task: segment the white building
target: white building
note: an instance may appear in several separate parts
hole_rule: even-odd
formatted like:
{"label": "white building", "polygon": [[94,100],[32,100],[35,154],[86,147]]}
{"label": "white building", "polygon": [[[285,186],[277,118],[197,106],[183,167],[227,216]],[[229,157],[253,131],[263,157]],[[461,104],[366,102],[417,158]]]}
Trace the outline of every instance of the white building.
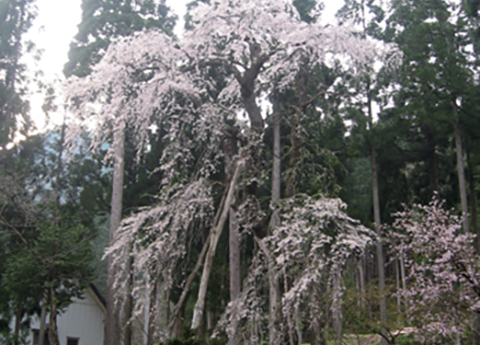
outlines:
{"label": "white building", "polygon": [[[57,316],[58,333],[60,345],[104,345],[104,334],[106,310],[106,306],[105,301],[93,284],[91,286],[85,289],[84,299],[74,299],[65,311]],[[40,321],[39,317],[33,317],[31,324],[31,333],[29,343],[33,345],[39,344],[38,343]],[[47,340],[44,345],[48,345]],[[47,324],[48,322],[48,314],[47,316]]]}

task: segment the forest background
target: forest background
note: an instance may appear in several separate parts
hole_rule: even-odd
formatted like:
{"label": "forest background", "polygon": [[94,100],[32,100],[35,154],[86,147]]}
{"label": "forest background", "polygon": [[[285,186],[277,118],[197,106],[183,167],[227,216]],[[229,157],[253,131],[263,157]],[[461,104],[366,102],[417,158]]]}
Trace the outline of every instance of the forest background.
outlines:
{"label": "forest background", "polygon": [[[337,14],[337,25],[322,25],[322,5],[314,0],[197,2],[188,4],[183,38],[173,35],[176,19],[163,1],[82,1],[82,18],[63,72],[69,78],[63,87],[45,84],[40,77],[28,75],[21,56],[35,53],[34,45],[23,38],[36,17],[35,0],[3,0],[0,4],[0,147],[1,184],[0,245],[0,332],[4,343],[22,344],[32,317],[38,315],[51,344],[58,344],[56,317],[93,280],[107,297],[106,344],[181,342],[245,344],[324,344],[379,333],[382,343],[479,344],[479,286],[477,197],[480,158],[478,150],[478,13],[480,1],[347,1]],[[47,114],[60,111],[64,117],[59,126],[45,133],[34,134],[28,96],[33,80],[46,94],[43,110]]]}

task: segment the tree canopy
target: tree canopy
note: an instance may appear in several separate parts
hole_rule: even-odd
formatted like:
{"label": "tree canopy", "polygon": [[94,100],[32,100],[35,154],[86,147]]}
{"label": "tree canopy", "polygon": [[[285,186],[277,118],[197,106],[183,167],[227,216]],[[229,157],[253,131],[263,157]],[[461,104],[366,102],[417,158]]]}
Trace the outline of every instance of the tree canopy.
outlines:
{"label": "tree canopy", "polygon": [[[476,2],[347,0],[337,15],[338,23],[325,25],[321,22],[322,4],[309,0],[196,1],[189,4],[185,31],[180,38],[171,35],[175,20],[163,1],[83,1],[82,23],[71,47],[65,89],[67,114],[54,151],[41,153],[45,140],[32,149],[31,166],[39,178],[28,175],[14,187],[30,202],[20,204],[37,209],[39,201],[56,193],[57,209],[44,209],[40,218],[26,219],[11,200],[2,211],[5,223],[19,230],[0,238],[2,281],[10,299],[0,299],[0,307],[28,295],[14,281],[26,281],[32,292],[22,307],[26,316],[36,312],[45,276],[28,282],[25,272],[35,266],[40,273],[52,267],[87,273],[91,259],[88,245],[47,267],[30,254],[36,253],[44,259],[61,257],[62,250],[93,234],[110,213],[110,243],[105,252],[108,259],[106,344],[132,344],[144,333],[146,344],[181,342],[244,344],[311,344],[344,343],[347,333],[359,338],[374,333],[382,343],[480,343],[480,321],[478,317],[477,206],[479,162],[477,100],[478,88],[478,10]],[[60,252],[46,252],[44,243],[61,239]],[[18,159],[13,172],[29,164]],[[93,278],[86,273],[80,280],[85,283]],[[46,227],[44,219],[59,219]],[[55,216],[63,209],[67,218]]]}

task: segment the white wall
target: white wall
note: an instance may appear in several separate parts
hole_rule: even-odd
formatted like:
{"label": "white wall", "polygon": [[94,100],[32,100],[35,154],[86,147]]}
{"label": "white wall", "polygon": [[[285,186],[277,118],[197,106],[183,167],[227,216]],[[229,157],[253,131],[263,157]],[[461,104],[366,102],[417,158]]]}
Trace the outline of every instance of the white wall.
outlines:
{"label": "white wall", "polygon": [[[85,299],[75,299],[73,303],[67,308],[65,312],[57,316],[58,330],[60,345],[66,345],[67,337],[79,338],[79,345],[103,345],[104,341],[104,329],[105,311],[91,289],[87,288],[84,295]],[[31,326],[32,329],[39,329],[39,318],[35,317],[32,321]],[[47,322],[48,324],[48,315]]]}

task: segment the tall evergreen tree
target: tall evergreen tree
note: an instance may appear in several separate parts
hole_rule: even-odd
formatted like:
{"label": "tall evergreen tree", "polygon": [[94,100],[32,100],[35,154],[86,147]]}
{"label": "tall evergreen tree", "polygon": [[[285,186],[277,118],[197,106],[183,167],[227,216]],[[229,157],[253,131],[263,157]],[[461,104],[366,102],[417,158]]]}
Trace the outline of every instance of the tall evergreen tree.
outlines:
{"label": "tall evergreen tree", "polygon": [[88,75],[91,71],[91,67],[98,63],[105,53],[111,40],[120,36],[127,36],[144,29],[153,28],[159,28],[169,34],[172,33],[176,18],[170,14],[169,9],[165,4],[165,0],[158,1],[152,0],[143,0],[139,1],[129,0],[82,0],[82,20],[78,27],[78,32],[70,46],[69,59],[64,68],[64,73],[67,77],[71,75],[82,77]]}
{"label": "tall evergreen tree", "polygon": [[[378,165],[377,160],[377,147],[375,137],[375,128],[373,108],[379,87],[378,76],[374,68],[374,61],[371,61],[360,68],[362,77],[356,84],[360,97],[366,100],[360,102],[360,112],[354,112],[361,117],[366,116],[362,119],[357,119],[357,122],[367,124],[368,132],[364,133],[365,135],[371,163],[372,197],[373,203],[373,215],[374,225],[377,235],[376,252],[378,272],[378,281],[380,296],[379,304],[380,308],[381,340],[381,345],[387,345],[388,334],[387,331],[387,306],[385,292],[385,258],[381,233],[381,218]],[[375,0],[363,1],[348,0],[338,14],[342,20],[351,19],[361,27],[361,35],[365,38],[379,36],[378,28],[384,19],[384,11]]]}
{"label": "tall evergreen tree", "polygon": [[0,3],[0,155],[4,155],[7,149],[7,145],[12,142],[16,133],[19,132],[25,135],[30,123],[28,112],[29,108],[27,100],[25,98],[25,86],[23,82],[25,67],[20,61],[23,53],[30,50],[34,46],[30,43],[26,43],[23,36],[31,26],[36,15],[35,0],[5,0]]}

